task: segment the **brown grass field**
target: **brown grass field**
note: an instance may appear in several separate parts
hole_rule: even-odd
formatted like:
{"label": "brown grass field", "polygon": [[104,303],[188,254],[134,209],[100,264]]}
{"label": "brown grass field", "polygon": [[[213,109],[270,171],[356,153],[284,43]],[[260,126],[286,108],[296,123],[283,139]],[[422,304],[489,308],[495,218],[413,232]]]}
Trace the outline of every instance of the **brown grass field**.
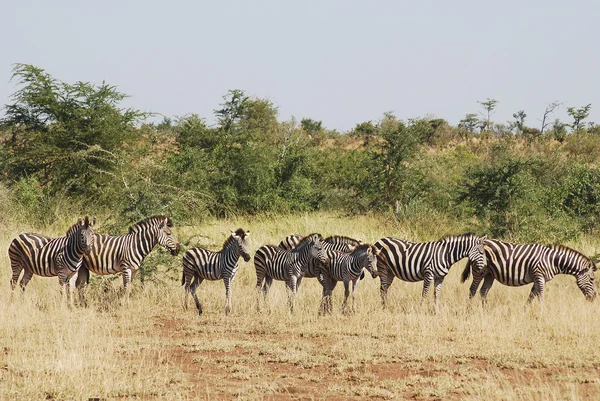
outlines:
{"label": "brown grass field", "polygon": [[[507,288],[496,283],[490,292],[488,307],[484,310],[478,301],[468,302],[468,284],[459,284],[464,261],[454,266],[443,286],[440,313],[434,315],[432,298],[421,304],[421,285],[395,281],[389,292],[390,309],[382,311],[379,298],[379,281],[368,276],[357,289],[357,313],[348,316],[339,313],[344,287],[335,290],[333,315],[317,317],[321,289],[315,279],[305,280],[297,299],[295,314],[288,313],[284,284],[275,281],[267,304],[258,312],[254,267],[240,259],[240,270],[233,286],[233,313],[225,317],[223,282],[204,282],[197,291],[205,309],[200,318],[193,307],[184,312],[182,305],[184,292],[179,280],[181,254],[175,259],[156,249],[146,263],[161,263],[157,281],[136,283],[130,302],[120,302],[121,281],[95,278],[88,292],[89,307],[70,310],[61,305],[57,279],[34,277],[23,296],[11,299],[9,286],[10,270],[6,249],[14,235],[32,228],[15,226],[2,230],[0,262],[0,398],[13,400],[166,399],[321,400],[366,399],[463,400],[600,400],[600,304],[585,302],[572,277],[558,277],[548,284],[544,306],[524,307],[530,288]],[[183,241],[217,250],[232,228],[250,229],[253,249],[265,243],[276,243],[287,234],[298,233],[344,234],[372,242],[387,235],[416,240],[430,240],[461,229],[448,230],[444,224],[392,223],[376,217],[340,217],[330,214],[313,214],[276,218],[213,220],[194,227],[174,227],[173,232]],[[585,236],[580,242],[568,244],[591,256],[600,248],[600,242]],[[71,222],[66,221],[47,234],[62,235]],[[103,232],[100,219],[95,231]]]}

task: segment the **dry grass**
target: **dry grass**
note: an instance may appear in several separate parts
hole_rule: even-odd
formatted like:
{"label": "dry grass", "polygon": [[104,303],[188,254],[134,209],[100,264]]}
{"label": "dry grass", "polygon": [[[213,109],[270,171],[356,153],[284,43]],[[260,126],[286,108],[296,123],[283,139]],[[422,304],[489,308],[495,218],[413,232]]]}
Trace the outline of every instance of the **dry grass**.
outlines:
{"label": "dry grass", "polygon": [[[179,283],[180,273],[161,267],[163,284],[147,283],[143,289],[138,286],[128,305],[118,301],[118,279],[108,288],[97,285],[90,289],[90,308],[62,309],[57,280],[34,277],[25,294],[11,301],[9,286],[10,270],[6,252],[0,253],[0,279],[5,288],[0,295],[0,399],[234,399],[436,399],[575,400],[600,398],[599,303],[587,304],[571,277],[560,277],[550,282],[543,311],[539,307],[523,308],[530,288],[512,289],[496,284],[490,292],[488,309],[467,301],[468,287],[459,283],[463,262],[453,268],[443,286],[440,314],[434,315],[431,300],[421,305],[421,285],[395,281],[389,292],[390,309],[380,310],[378,280],[364,279],[357,292],[357,314],[340,315],[342,288],[335,288],[333,315],[318,318],[320,287],[314,279],[305,280],[298,297],[296,314],[289,315],[283,283],[275,282],[266,307],[258,313],[253,264],[242,262],[234,287],[232,316],[224,317],[224,285],[220,282],[204,282],[198,292],[206,313],[199,318],[193,309],[182,311],[183,289]],[[372,241],[386,235],[425,240],[416,233],[429,232],[439,236],[450,232],[434,225],[424,230],[415,223],[401,226],[372,217],[344,218],[323,214],[270,219],[211,221],[196,227],[177,227],[173,230],[184,241],[217,249],[231,228],[250,229],[254,248],[266,243],[275,243],[286,234],[317,232],[327,235],[337,233]],[[589,237],[570,245],[592,255],[600,244]],[[6,250],[12,237],[27,227],[3,231],[0,246]],[[68,221],[53,234],[60,235]]]}

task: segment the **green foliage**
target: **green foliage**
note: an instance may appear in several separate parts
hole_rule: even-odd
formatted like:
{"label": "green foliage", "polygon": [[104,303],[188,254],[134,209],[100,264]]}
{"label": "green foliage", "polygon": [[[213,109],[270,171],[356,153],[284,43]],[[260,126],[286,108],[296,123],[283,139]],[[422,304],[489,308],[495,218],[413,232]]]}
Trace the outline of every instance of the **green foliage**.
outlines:
{"label": "green foliage", "polygon": [[586,105],[576,110],[574,107],[567,107],[567,113],[572,117],[574,121],[570,126],[574,132],[579,132],[583,127],[583,122],[589,115],[589,111],[591,107],[591,104]]}

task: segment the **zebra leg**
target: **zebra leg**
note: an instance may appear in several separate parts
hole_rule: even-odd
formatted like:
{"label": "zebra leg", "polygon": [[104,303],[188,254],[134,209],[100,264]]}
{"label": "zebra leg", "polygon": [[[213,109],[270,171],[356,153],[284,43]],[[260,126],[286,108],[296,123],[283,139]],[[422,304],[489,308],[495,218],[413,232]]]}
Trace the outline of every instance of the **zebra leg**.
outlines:
{"label": "zebra leg", "polygon": [[350,293],[349,286],[350,282],[345,280],[344,283],[344,291],[345,289],[344,296],[344,300],[342,304],[341,312],[342,314],[345,313],[345,309],[347,301],[348,298]]}
{"label": "zebra leg", "polygon": [[70,309],[74,308],[74,294],[76,282],[78,276],[78,272],[75,272],[67,281],[67,298],[69,306]]}
{"label": "zebra leg", "polygon": [[288,296],[288,303],[292,314],[294,312],[295,302],[295,298],[297,287],[297,277],[292,275],[286,282],[287,287],[289,291]]}
{"label": "zebra leg", "polygon": [[536,275],[534,281],[535,279],[534,284],[530,293],[527,303],[528,305],[536,296],[540,302],[541,304],[543,300],[543,299],[545,283],[545,278],[541,275]]}
{"label": "zebra leg", "polygon": [[469,291],[469,298],[470,300],[474,297],[481,282],[484,278],[484,275],[474,274],[473,275],[473,280],[470,286]]}
{"label": "zebra leg", "polygon": [[429,292],[429,290],[434,279],[432,270],[430,269],[426,269],[424,277],[424,281],[422,293],[422,299],[426,298]]}
{"label": "zebra leg", "polygon": [[231,288],[232,280],[229,278],[225,278],[223,279],[226,291],[226,297],[225,314],[228,315],[231,313],[232,306],[231,295]]}
{"label": "zebra leg", "polygon": [[189,295],[191,292],[191,288],[192,278],[196,279],[193,275],[187,274],[186,273],[185,268],[184,271],[183,276],[184,292],[185,292],[183,308],[187,311],[188,307],[188,301]]}
{"label": "zebra leg", "polygon": [[127,301],[129,300],[130,294],[131,291],[130,286],[132,279],[132,272],[130,268],[124,268],[122,272],[123,282],[125,292],[124,296]]}
{"label": "zebra leg", "polygon": [[267,276],[266,278],[265,276],[265,282],[263,288],[262,287],[264,297],[265,299],[266,300],[270,287],[272,284],[273,280],[272,278]]}
{"label": "zebra leg", "polygon": [[24,292],[26,286],[31,279],[34,273],[26,268],[25,267],[23,277],[21,278],[20,285],[21,291]]}
{"label": "zebra leg", "polygon": [[353,280],[352,283],[352,294],[351,292],[352,300],[352,313],[354,313],[356,312],[355,303],[355,292],[357,284],[357,280]]}
{"label": "zebra leg", "polygon": [[68,279],[65,273],[63,268],[61,268],[58,272],[58,276],[60,288],[61,298],[61,303],[63,307],[66,305],[68,296],[67,294],[68,290]]}
{"label": "zebra leg", "polygon": [[19,263],[14,263],[11,261],[12,276],[10,281],[11,291],[14,291],[21,273],[23,269],[22,265]]}
{"label": "zebra leg", "polygon": [[383,269],[380,273],[380,293],[383,310],[387,308],[387,292],[393,281],[395,276],[387,269]]}
{"label": "zebra leg", "polygon": [[436,315],[439,311],[439,299],[441,287],[445,278],[446,277],[438,277],[434,279],[434,303]]}
{"label": "zebra leg", "polygon": [[87,302],[85,298],[85,288],[89,280],[89,270],[85,268],[81,267],[78,272],[76,281],[75,285],[77,289],[78,293],[79,302],[81,306],[88,307]]}
{"label": "zebra leg", "polygon": [[198,276],[195,276],[190,288],[190,292],[195,302],[195,304],[198,310],[198,315],[202,315],[203,312],[201,304],[198,298],[196,293],[197,289],[204,279]]}
{"label": "zebra leg", "polygon": [[[485,276],[483,280],[483,284],[480,290],[480,294],[482,301],[482,305],[484,308],[487,304],[487,295],[493,284],[495,279],[493,275],[490,273],[486,275]],[[478,279],[481,280],[481,278]]]}

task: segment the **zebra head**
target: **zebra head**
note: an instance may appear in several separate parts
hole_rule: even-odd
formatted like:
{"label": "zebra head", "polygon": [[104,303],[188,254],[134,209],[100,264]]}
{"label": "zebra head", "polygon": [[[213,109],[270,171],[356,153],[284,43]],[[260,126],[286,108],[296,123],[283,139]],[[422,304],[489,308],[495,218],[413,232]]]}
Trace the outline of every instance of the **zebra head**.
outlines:
{"label": "zebra head", "polygon": [[367,269],[373,278],[376,278],[378,274],[377,269],[377,257],[381,251],[373,245],[369,244],[362,244],[355,247],[351,246],[353,248],[350,251],[352,255],[358,258],[362,258],[361,262],[361,266]]}
{"label": "zebra head", "polygon": [[487,262],[485,254],[484,243],[487,237],[486,235],[482,236],[472,235],[472,244],[468,252],[468,257],[474,271],[475,272],[482,272],[485,268],[487,266]]}
{"label": "zebra head", "polygon": [[179,253],[180,245],[177,239],[173,234],[170,227],[172,227],[172,221],[168,217],[164,217],[160,222],[158,226],[158,231],[156,236],[158,244],[159,244],[169,250],[172,255],[175,256]]}
{"label": "zebra head", "polygon": [[594,273],[597,269],[595,263],[589,259],[586,258],[586,266],[580,272],[575,275],[577,284],[580,289],[588,301],[593,301],[596,296],[594,281],[595,280]]}
{"label": "zebra head", "polygon": [[323,244],[322,235],[314,233],[316,234],[310,234],[307,239],[310,243],[310,248],[309,253],[310,257],[316,259],[322,263],[328,263],[329,261]]}
{"label": "zebra head", "polygon": [[235,231],[230,230],[232,239],[237,242],[239,255],[240,254],[243,258],[246,263],[250,260],[249,247],[249,243],[248,238],[250,234],[250,230],[243,232],[245,231],[240,228]]}
{"label": "zebra head", "polygon": [[95,236],[94,232],[92,228],[96,222],[96,218],[94,217],[91,222],[89,218],[90,217],[86,216],[83,219],[79,217],[77,224],[71,229],[67,233],[68,237],[70,233],[77,235],[76,240],[76,249],[82,251],[82,253],[89,254],[93,245]]}

